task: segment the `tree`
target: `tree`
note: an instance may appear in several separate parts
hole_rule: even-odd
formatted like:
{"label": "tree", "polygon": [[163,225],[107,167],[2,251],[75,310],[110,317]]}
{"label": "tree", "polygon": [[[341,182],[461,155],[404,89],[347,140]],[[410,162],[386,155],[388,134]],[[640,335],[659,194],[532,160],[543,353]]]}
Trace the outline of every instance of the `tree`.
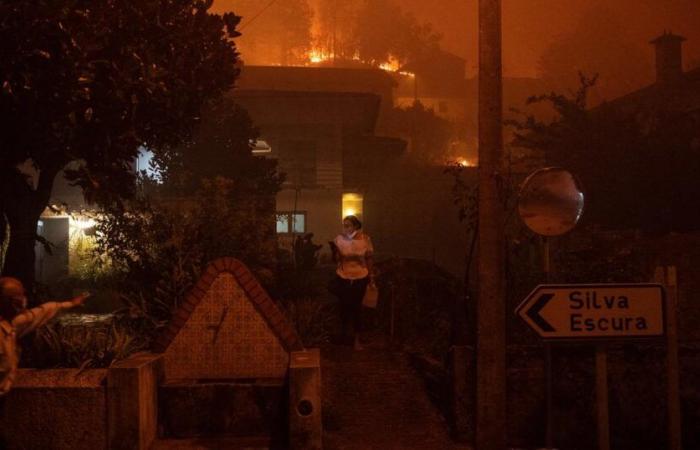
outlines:
{"label": "tree", "polygon": [[317,47],[323,55],[345,60],[353,59],[356,55],[357,49],[355,30],[363,0],[317,0],[317,14],[319,28],[315,38]]}
{"label": "tree", "polygon": [[263,64],[279,64],[286,65],[306,62],[307,54],[310,49],[312,40],[311,30],[313,14],[307,0],[287,0],[271,2],[263,2],[259,0],[234,0],[232,4],[235,12],[244,18],[241,25],[242,37],[239,43],[243,57],[248,63]]}
{"label": "tree", "polygon": [[548,102],[552,105],[558,116],[553,123],[544,123],[531,116],[510,123],[516,127],[515,145],[542,153],[546,164],[564,167],[580,177],[586,197],[586,209],[581,222],[616,229],[634,228],[652,232],[686,231],[700,229],[700,211],[690,206],[700,202],[700,187],[697,182],[697,175],[700,171],[700,157],[693,146],[698,137],[697,125],[689,114],[669,109],[660,104],[649,109],[641,106],[625,111],[612,104],[605,104],[593,109],[587,109],[588,94],[595,84],[596,78],[581,77],[581,85],[573,97],[554,93],[529,98],[528,103]]}
{"label": "tree", "polygon": [[[220,16],[209,13],[211,0],[181,0],[166,2],[155,0],[42,0],[36,1],[8,0],[0,5],[0,53],[4,56],[0,60],[0,112],[2,119],[0,167],[2,183],[0,187],[0,211],[9,223],[10,234],[3,274],[19,277],[28,287],[34,283],[34,243],[38,218],[49,202],[54,178],[70,164],[64,175],[74,184],[82,188],[87,200],[102,205],[113,205],[134,193],[134,177],[131,167],[140,146],[144,145],[156,152],[176,146],[188,138],[198,122],[202,105],[231,88],[238,72],[234,39],[239,18],[230,13]],[[16,166],[26,160],[31,161],[39,174],[37,187],[33,190]]]}
{"label": "tree", "polygon": [[418,101],[409,107],[401,108],[393,108],[387,116],[385,128],[387,133],[409,140],[410,144],[409,156],[415,161],[441,164],[445,163],[449,156],[450,142],[455,134],[454,126],[448,121],[436,115],[433,110],[426,107]]}
{"label": "tree", "polygon": [[441,36],[435,32],[430,24],[419,24],[417,20],[413,15],[406,13],[395,3],[391,0],[365,0],[363,6],[358,15],[358,19],[355,30],[355,41],[357,45],[357,53],[362,61],[376,65],[384,63],[392,58],[402,63],[412,60],[420,59],[430,52],[438,48]]}
{"label": "tree", "polygon": [[155,155],[153,165],[160,175],[156,181],[141,177],[139,194],[122,208],[108,208],[98,221],[98,254],[104,262],[104,256],[127,306],[147,324],[142,331],[149,335],[169,319],[174,307],[180,303],[209,263],[216,258],[232,256],[242,260],[268,286],[275,268],[277,245],[275,229],[275,197],[283,179],[276,173],[276,161],[251,154],[252,142],[258,135],[248,114],[229,97],[223,97],[207,105],[202,112],[202,121],[193,137],[181,145]]}

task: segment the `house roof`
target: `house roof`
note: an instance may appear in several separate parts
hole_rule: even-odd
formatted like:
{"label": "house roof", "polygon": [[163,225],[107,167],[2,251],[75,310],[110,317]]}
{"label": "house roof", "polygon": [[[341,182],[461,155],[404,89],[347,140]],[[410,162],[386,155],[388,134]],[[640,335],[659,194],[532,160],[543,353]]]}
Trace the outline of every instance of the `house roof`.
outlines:
{"label": "house roof", "polygon": [[303,343],[294,328],[247,267],[239,260],[229,257],[216,259],[207,266],[196,285],[191,289],[183,302],[175,312],[169,324],[161,334],[155,339],[154,351],[159,354],[164,352],[187,322],[193,312],[204,298],[215,280],[222,274],[227,273],[232,274],[245,293],[247,298],[266,322],[287,352],[304,350]]}
{"label": "house roof", "polygon": [[391,90],[397,82],[385,71],[375,68],[298,67],[282,66],[242,66],[240,77],[237,82],[237,86],[242,89],[268,90],[305,91],[335,91],[372,92],[376,93],[380,90]]}
{"label": "house roof", "polygon": [[683,73],[681,78],[676,82],[671,85],[664,85],[657,83],[648,86],[610,101],[605,102],[593,109],[594,111],[600,108],[613,108],[617,109],[638,108],[657,108],[661,107],[679,112],[688,112],[697,110],[700,106],[700,67]]}

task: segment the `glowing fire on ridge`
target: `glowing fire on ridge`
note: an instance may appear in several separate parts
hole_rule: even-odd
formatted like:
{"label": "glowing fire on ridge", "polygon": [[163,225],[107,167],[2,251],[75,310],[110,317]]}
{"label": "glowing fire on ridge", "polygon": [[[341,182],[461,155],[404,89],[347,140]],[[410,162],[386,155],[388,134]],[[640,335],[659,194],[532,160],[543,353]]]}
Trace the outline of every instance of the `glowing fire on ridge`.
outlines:
{"label": "glowing fire on ridge", "polygon": [[[307,53],[308,64],[317,64],[333,60],[334,56],[332,53],[326,53],[318,48],[313,48]],[[378,68],[385,71],[399,74],[410,77],[416,76],[410,72],[400,71],[400,62],[391,56],[387,61],[378,65]],[[354,55],[351,59],[354,61],[361,61],[359,55]]]}

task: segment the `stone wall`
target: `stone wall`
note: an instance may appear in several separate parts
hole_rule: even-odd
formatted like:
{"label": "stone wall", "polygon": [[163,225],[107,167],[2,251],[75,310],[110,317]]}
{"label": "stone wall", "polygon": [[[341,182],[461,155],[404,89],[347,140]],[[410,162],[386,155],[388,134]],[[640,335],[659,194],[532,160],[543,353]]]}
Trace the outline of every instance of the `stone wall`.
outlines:
{"label": "stone wall", "polygon": [[12,390],[5,398],[0,400],[0,448],[15,449],[80,449],[87,448],[98,450],[107,448],[107,406],[106,385],[107,369],[88,370],[81,372],[77,369],[57,369],[55,370],[20,370],[16,383]]}
{"label": "stone wall", "polygon": [[156,438],[157,430],[157,385],[162,376],[162,355],[139,354],[118,363],[108,369],[56,369],[46,370],[24,369],[19,371],[16,384],[7,396],[0,399],[0,449],[55,450],[148,449]]}

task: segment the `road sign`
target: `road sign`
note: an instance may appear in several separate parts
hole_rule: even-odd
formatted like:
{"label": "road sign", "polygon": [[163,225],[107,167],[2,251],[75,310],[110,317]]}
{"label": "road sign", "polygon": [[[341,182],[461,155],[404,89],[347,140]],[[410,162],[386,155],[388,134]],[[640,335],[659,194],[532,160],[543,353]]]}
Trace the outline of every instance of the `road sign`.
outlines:
{"label": "road sign", "polygon": [[664,290],[660,284],[582,284],[580,285],[539,285],[518,307],[515,312],[545,340],[570,339],[578,340],[608,338],[628,338],[659,337],[665,334],[664,299]]}

